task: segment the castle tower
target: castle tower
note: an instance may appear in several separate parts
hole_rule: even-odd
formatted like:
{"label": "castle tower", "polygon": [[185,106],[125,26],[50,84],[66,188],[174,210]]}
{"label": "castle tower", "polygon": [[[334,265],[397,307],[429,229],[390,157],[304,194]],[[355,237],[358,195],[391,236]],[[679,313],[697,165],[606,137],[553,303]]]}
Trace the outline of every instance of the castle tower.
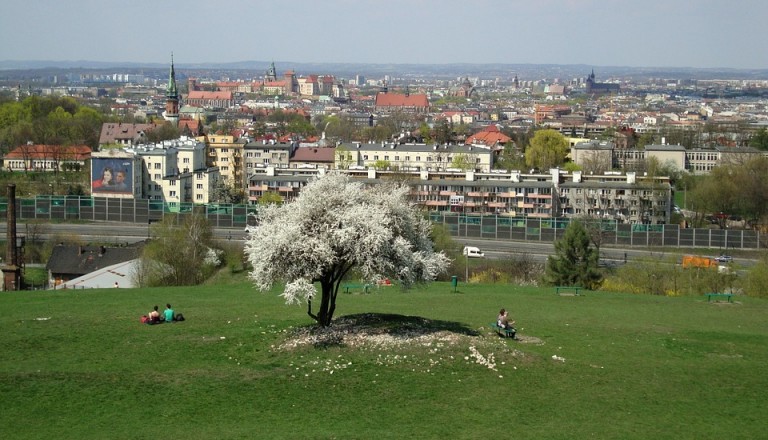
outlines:
{"label": "castle tower", "polygon": [[269,69],[266,73],[265,80],[265,82],[274,82],[277,80],[277,76],[275,67],[274,62],[272,62]]}
{"label": "castle tower", "polygon": [[175,72],[173,60],[173,54],[171,60],[171,64],[168,84],[166,92],[166,104],[163,116],[165,120],[169,121],[176,126],[178,126],[179,114],[179,98],[175,75]]}

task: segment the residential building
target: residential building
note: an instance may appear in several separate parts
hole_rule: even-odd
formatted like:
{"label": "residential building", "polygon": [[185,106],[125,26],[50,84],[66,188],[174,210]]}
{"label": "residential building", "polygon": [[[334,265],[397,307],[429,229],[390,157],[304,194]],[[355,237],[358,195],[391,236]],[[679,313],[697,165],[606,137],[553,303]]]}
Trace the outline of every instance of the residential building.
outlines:
{"label": "residential building", "polygon": [[[338,170],[368,185],[394,180],[407,181],[411,188],[410,199],[427,211],[444,211],[493,214],[510,217],[533,218],[565,217],[610,219],[622,223],[642,223],[651,224],[668,223],[671,212],[672,188],[667,177],[639,177],[634,173],[609,173],[588,176],[578,172],[568,174],[558,168],[544,174],[523,174],[518,172],[402,171],[368,169]],[[278,193],[286,203],[293,200],[312,176],[323,176],[326,172],[325,168],[305,169],[268,167],[259,169],[248,178],[249,203],[255,203],[267,192]]]}
{"label": "residential building", "polygon": [[589,141],[571,147],[571,159],[586,172],[601,172],[613,169],[636,170],[645,170],[649,159],[654,159],[660,164],[681,171],[686,171],[692,174],[708,174],[714,168],[720,165],[732,163],[742,163],[751,158],[763,155],[760,151],[750,147],[723,147],[686,149],[679,145],[648,145],[641,149],[635,148],[617,148],[615,144],[608,142]]}
{"label": "residential building", "polygon": [[171,209],[178,208],[181,203],[195,203],[200,204],[209,203],[214,187],[220,179],[219,168],[206,166],[205,144],[196,140],[185,137],[179,139],[138,147],[131,152],[142,160],[141,182],[142,186],[141,197],[168,203]]}
{"label": "residential building", "polygon": [[234,186],[239,187],[244,180],[243,171],[243,161],[244,143],[240,142],[235,142],[234,136],[230,135],[222,135],[212,134],[207,136],[198,137],[196,140],[207,143],[207,162],[208,166],[215,167],[219,169],[220,176],[222,181]]}
{"label": "residential building", "polygon": [[290,168],[318,168],[333,169],[335,165],[335,156],[336,148],[332,147],[300,147],[294,149],[291,157],[290,158]]}
{"label": "residential building", "polygon": [[249,141],[243,145],[243,154],[244,178],[246,179],[258,169],[267,167],[284,168],[288,168],[290,159],[294,149],[298,148],[298,143],[280,143],[273,140],[262,140],[258,141]]}
{"label": "residential building", "polygon": [[99,146],[114,144],[118,144],[125,147],[130,147],[147,141],[146,133],[154,128],[158,127],[158,124],[152,123],[147,124],[127,123],[103,123],[102,126],[99,139]]}
{"label": "residential building", "polygon": [[67,166],[73,165],[79,167],[84,168],[86,161],[90,159],[92,152],[90,147],[83,145],[70,145],[68,146],[54,145],[26,144],[15,148],[3,157],[3,166],[10,171],[61,171]]}
{"label": "residential building", "polygon": [[359,168],[380,167],[385,164],[389,169],[412,170],[442,171],[454,168],[469,169],[479,171],[490,171],[493,164],[493,152],[489,147],[473,145],[434,145],[405,143],[405,144],[383,142],[379,144],[347,143],[342,144],[338,147],[341,152],[337,157],[336,168]]}

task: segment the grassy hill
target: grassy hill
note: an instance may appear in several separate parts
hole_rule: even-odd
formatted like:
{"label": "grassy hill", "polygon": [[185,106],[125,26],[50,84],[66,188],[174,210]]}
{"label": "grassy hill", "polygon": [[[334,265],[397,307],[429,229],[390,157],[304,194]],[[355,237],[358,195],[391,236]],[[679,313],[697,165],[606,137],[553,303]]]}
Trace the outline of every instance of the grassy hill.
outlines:
{"label": "grassy hill", "polygon": [[[45,292],[4,292],[0,297],[0,432],[5,439],[71,438],[83,439],[176,437],[189,439],[475,438],[618,438],[763,438],[768,378],[763,371],[768,359],[767,301],[740,297],[735,304],[708,304],[704,298],[640,296],[594,292],[578,297],[556,296],[552,289],[491,285],[461,286],[456,294],[448,283],[436,283],[406,292],[391,286],[369,294],[339,295],[338,321],[358,323],[335,333],[312,333],[305,306],[286,306],[276,292],[258,294],[247,282],[226,279],[219,284],[193,288],[115,289]],[[168,301],[187,318],[186,322],[151,326],[139,324],[139,316]],[[502,306],[510,310],[523,341],[499,338],[488,327]]]}

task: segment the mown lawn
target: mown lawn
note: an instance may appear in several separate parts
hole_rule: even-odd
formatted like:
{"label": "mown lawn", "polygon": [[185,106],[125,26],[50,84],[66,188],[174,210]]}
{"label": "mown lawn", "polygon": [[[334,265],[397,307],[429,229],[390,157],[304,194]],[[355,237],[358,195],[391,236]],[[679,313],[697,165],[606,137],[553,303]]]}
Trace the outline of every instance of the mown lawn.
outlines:
{"label": "mown lawn", "polygon": [[[580,297],[557,296],[548,288],[460,285],[458,294],[445,282],[405,291],[393,286],[368,295],[340,295],[336,317],[368,313],[397,322],[420,322],[449,339],[422,339],[409,343],[398,336],[383,346],[348,344],[303,345],[292,349],[278,348],[294,338],[295,329],[311,325],[304,306],[286,306],[276,293],[256,293],[247,282],[224,282],[214,287],[2,293],[0,303],[0,437],[8,439],[72,438],[301,439],[433,438],[648,439],[765,438],[768,378],[763,370],[768,361],[768,301],[739,297],[736,305],[710,304],[698,297],[673,298],[592,292]],[[533,343],[501,339],[487,328],[501,306],[510,310],[521,335]],[[168,301],[188,319],[182,323],[149,326],[138,323],[140,315]],[[492,361],[493,369],[481,364],[474,353]]]}

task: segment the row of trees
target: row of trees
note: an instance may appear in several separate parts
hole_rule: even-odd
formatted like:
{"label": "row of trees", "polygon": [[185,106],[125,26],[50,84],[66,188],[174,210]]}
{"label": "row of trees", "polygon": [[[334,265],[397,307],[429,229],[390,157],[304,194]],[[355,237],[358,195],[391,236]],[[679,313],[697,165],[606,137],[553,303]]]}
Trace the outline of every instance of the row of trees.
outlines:
{"label": "row of trees", "polygon": [[686,199],[686,207],[695,213],[694,223],[701,223],[706,215],[716,214],[721,227],[725,227],[727,216],[739,216],[744,218],[752,225],[763,225],[768,221],[768,158],[761,156],[754,156],[742,162],[725,164],[715,168],[707,175],[694,178],[686,178],[678,183],[678,188],[682,185],[689,190]]}
{"label": "row of trees", "polygon": [[100,132],[102,124],[106,119],[102,114],[91,108],[79,105],[73,98],[56,96],[44,98],[31,95],[20,102],[8,100],[0,103],[0,148],[4,154],[18,146],[31,142],[36,144],[59,145],[87,145],[95,149],[98,145]]}

